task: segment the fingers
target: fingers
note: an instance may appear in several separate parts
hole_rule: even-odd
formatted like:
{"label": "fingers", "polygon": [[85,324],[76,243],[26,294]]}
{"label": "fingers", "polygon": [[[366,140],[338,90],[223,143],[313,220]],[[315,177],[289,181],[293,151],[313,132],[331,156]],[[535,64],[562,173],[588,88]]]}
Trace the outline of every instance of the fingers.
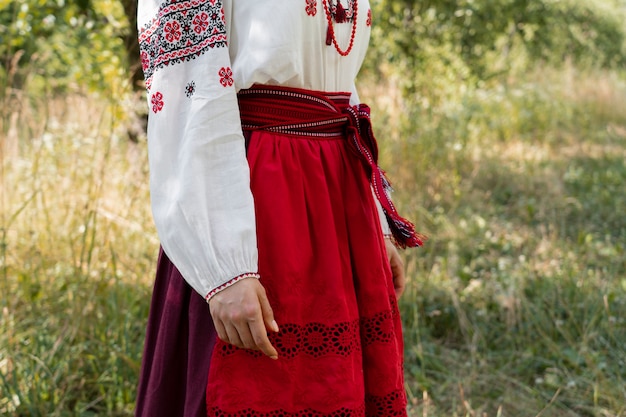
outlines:
{"label": "fingers", "polygon": [[219,338],[223,341],[230,344],[231,343],[225,328],[224,325],[221,320],[217,320],[214,316],[213,320],[216,331]]}
{"label": "fingers", "polygon": [[232,320],[225,323],[214,319],[214,324],[219,338],[225,342],[240,348],[247,349],[258,350],[252,334],[249,327],[247,320],[243,319]]}
{"label": "fingers", "polygon": [[274,360],[278,358],[277,350],[273,347],[267,335],[267,331],[278,331],[278,327],[274,319],[272,310],[262,285],[255,279],[245,279],[237,283],[217,294],[209,301],[210,310],[218,336],[225,342],[241,348],[259,350]]}
{"label": "fingers", "polygon": [[251,328],[256,344],[260,350],[272,359],[278,359],[278,354],[276,350],[271,344],[267,335],[267,329],[278,333],[279,329],[278,326],[274,318],[273,311],[267,297],[264,289],[260,288],[258,295],[259,297],[261,322],[255,322],[255,326]]}
{"label": "fingers", "polygon": [[273,311],[270,304],[264,289],[260,291],[259,298],[263,320],[267,328],[275,332],[279,332],[278,326],[274,318]]}
{"label": "fingers", "polygon": [[245,347],[243,342],[242,341],[242,337],[240,337],[240,333],[236,327],[231,325],[227,326],[225,326],[226,331],[229,342],[230,343],[238,347],[244,348]]}
{"label": "fingers", "polygon": [[249,330],[254,341],[255,348],[259,350],[270,358],[275,360],[278,359],[278,353],[271,343],[268,337],[265,325],[260,314],[259,315],[258,320],[251,321],[249,324]]}
{"label": "fingers", "polygon": [[389,239],[385,239],[385,244],[390,265],[391,269],[394,288],[397,300],[399,299],[403,293],[405,289],[406,285],[406,279],[403,262],[401,257],[392,241]]}

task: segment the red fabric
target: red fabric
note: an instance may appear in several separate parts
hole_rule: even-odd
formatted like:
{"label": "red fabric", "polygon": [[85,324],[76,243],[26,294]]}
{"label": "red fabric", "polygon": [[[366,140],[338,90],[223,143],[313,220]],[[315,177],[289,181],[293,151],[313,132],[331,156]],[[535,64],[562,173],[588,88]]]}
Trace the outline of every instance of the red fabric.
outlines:
{"label": "red fabric", "polygon": [[373,190],[383,209],[396,243],[403,248],[421,246],[426,239],[424,235],[416,232],[413,224],[399,215],[389,195],[390,184],[378,164],[378,149],[370,121],[370,109],[367,105],[349,106],[350,93],[326,93],[307,90],[274,86],[257,86],[239,92],[241,114],[244,130],[263,130],[280,133],[321,137],[344,136],[365,166]]}
{"label": "red fabric", "polygon": [[209,416],[340,416],[379,417],[406,416],[402,366],[402,335],[391,275],[377,213],[365,167],[344,136],[314,137],[254,130],[249,136],[248,157],[251,173],[251,185],[256,208],[260,274],[281,331],[270,336],[280,358],[274,361],[256,352],[236,348],[218,341],[212,357],[207,389],[207,410]]}

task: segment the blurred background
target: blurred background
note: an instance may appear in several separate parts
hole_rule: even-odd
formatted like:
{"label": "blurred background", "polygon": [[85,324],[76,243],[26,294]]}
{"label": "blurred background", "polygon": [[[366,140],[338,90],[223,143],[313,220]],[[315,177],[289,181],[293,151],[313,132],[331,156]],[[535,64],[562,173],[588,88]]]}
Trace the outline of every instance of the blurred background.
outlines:
{"label": "blurred background", "polygon": [[[626,416],[626,0],[372,0],[373,30],[370,54],[359,77],[360,97],[372,106],[382,162],[394,184],[396,205],[431,238],[424,248],[403,253],[411,283],[401,302],[406,340],[406,381],[411,416],[594,416]],[[145,128],[146,105],[135,38],[135,0],[0,0],[0,416],[131,416],[158,244],[149,206]]]}

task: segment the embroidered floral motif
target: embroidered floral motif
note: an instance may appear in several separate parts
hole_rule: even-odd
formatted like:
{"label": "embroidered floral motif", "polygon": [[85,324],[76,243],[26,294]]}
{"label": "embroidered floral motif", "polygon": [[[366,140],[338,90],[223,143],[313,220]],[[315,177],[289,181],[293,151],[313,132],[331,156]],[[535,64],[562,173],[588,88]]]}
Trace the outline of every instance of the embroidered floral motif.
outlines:
{"label": "embroidered floral motif", "polygon": [[395,391],[385,396],[378,396],[366,395],[366,415],[371,416],[400,417],[406,416],[406,402],[404,393],[400,391]]}
{"label": "embroidered floral motif", "polygon": [[278,410],[267,412],[259,412],[255,410],[249,409],[233,412],[225,412],[216,407],[213,407],[208,410],[208,417],[248,417],[252,416],[259,417],[361,417],[365,415],[365,407],[361,406],[356,409],[351,409],[343,408],[331,413],[323,413],[310,409],[294,412],[289,412],[282,410]]}
{"label": "embroidered floral motif", "polygon": [[[273,333],[269,335],[271,342],[276,348],[280,357],[289,359],[301,354],[319,357],[331,354],[346,356],[350,355],[361,350],[361,346],[367,346],[376,343],[392,343],[395,339],[394,310],[389,310],[377,314],[369,318],[364,318],[350,322],[343,322],[328,326],[320,323],[310,323],[304,326],[289,323],[281,324],[279,333]],[[219,351],[222,356],[228,356],[240,350],[232,345],[219,343]],[[258,351],[244,350],[246,354],[258,357],[263,355]]]}
{"label": "embroidered floral motif", "polygon": [[306,0],[306,8],[305,8],[307,15],[311,16],[315,16],[317,13],[317,0]]}
{"label": "embroidered floral motif", "polygon": [[371,9],[368,9],[366,24],[368,27],[372,25],[372,13]]}
{"label": "embroidered floral motif", "polygon": [[140,30],[139,40],[141,51],[142,66],[148,90],[150,89],[154,73],[162,68],[192,60],[203,54],[210,48],[223,47],[227,46],[226,28],[224,11],[220,0],[184,0],[173,2],[166,2],[162,4],[155,19]]}
{"label": "embroidered floral motif", "polygon": [[361,326],[363,341],[364,344],[372,344],[377,342],[384,343],[390,343],[394,338],[393,315],[392,311],[385,311],[367,319],[361,319]]}
{"label": "embroidered floral motif", "polygon": [[236,412],[225,412],[216,407],[209,409],[208,417],[248,417],[252,416],[259,417],[360,417],[364,416],[365,411],[365,407],[361,407],[354,409],[341,408],[341,409],[331,413],[322,413],[310,409],[294,412],[289,412],[282,410],[277,410],[269,412],[260,412],[250,409],[243,410]]}
{"label": "embroidered floral motif", "polygon": [[188,83],[185,88],[185,93],[188,98],[190,98],[195,93],[196,87],[195,83],[196,82],[192,81]]}
{"label": "embroidered floral motif", "polygon": [[197,34],[201,34],[203,32],[207,29],[209,24],[208,21],[208,14],[204,12],[201,12],[195,16],[193,20],[194,30]]}
{"label": "embroidered floral motif", "polygon": [[171,43],[177,42],[181,37],[182,33],[181,31],[181,27],[179,22],[175,20],[165,23],[164,31],[166,40]]}
{"label": "embroidered floral motif", "polygon": [[149,67],[150,61],[148,54],[146,51],[142,51],[140,55],[141,59],[142,69],[144,72],[147,71],[148,67]]}
{"label": "embroidered floral motif", "polygon": [[157,113],[163,109],[164,105],[163,97],[162,93],[161,93],[157,91],[157,92],[152,95],[151,97],[152,111],[155,113]]}
{"label": "embroidered floral motif", "polygon": [[232,78],[232,71],[230,67],[223,67],[219,70],[220,82],[224,87],[228,87],[233,85],[234,82]]}
{"label": "embroidered floral motif", "polygon": [[277,410],[266,412],[260,412],[256,410],[249,409],[232,412],[227,412],[222,410],[217,407],[210,407],[208,410],[208,417],[247,417],[251,416],[262,417],[361,417],[365,415],[369,416],[402,417],[406,416],[406,402],[404,393],[398,390],[383,396],[366,395],[365,404],[354,409],[342,408],[333,412],[325,413],[310,409],[292,412],[288,412],[284,410]]}

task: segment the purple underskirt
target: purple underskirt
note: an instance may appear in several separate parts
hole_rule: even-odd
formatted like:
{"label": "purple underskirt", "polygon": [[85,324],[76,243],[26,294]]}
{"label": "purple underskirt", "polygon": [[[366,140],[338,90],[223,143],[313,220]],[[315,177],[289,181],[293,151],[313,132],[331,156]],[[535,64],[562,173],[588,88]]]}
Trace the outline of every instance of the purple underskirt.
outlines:
{"label": "purple underskirt", "polygon": [[155,282],[149,316],[137,397],[135,416],[140,417],[174,416],[179,417],[206,417],[206,387],[211,358],[217,337],[206,301],[189,286],[161,249],[159,256]]}

